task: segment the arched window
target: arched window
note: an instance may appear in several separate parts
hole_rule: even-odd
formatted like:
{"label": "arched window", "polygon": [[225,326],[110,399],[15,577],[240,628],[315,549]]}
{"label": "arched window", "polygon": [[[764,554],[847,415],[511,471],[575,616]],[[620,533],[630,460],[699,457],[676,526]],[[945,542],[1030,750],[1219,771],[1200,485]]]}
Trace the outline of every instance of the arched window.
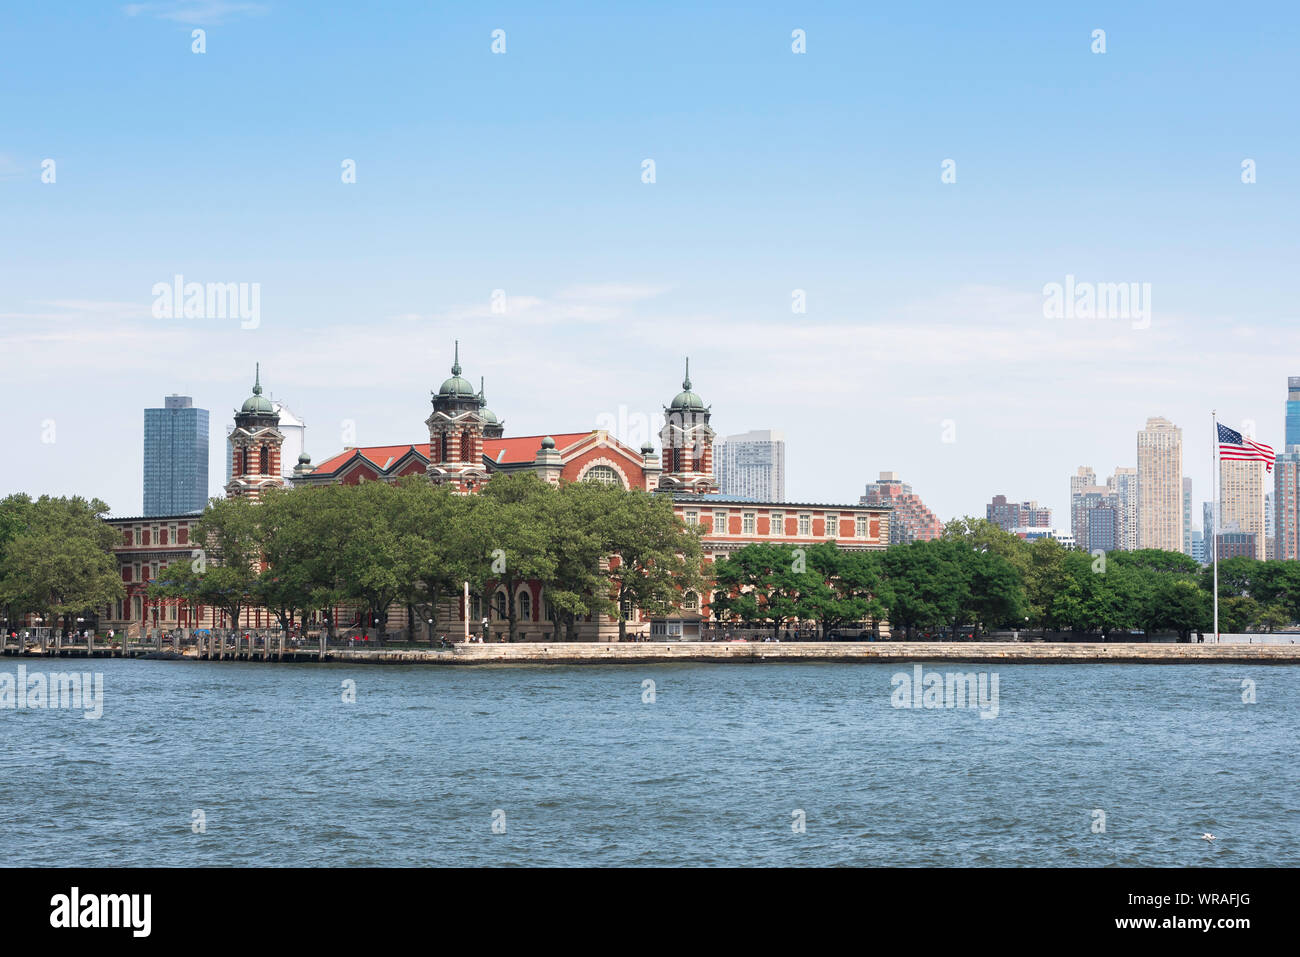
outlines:
{"label": "arched window", "polygon": [[697,594],[693,591],[689,591],[684,595],[683,602],[683,607],[689,610],[693,610],[699,608],[699,599]]}
{"label": "arched window", "polygon": [[508,617],[507,608],[507,596],[504,590],[497,592],[494,599],[495,603],[495,616],[499,619],[504,619]]}
{"label": "arched window", "polygon": [[470,617],[477,620],[482,618],[482,602],[479,595],[472,595],[470,605]]}
{"label": "arched window", "polygon": [[527,591],[521,591],[518,597],[518,610],[519,618],[525,621],[530,621],[532,617],[531,612],[531,594]]}
{"label": "arched window", "polygon": [[612,467],[605,465],[596,465],[587,470],[583,477],[584,481],[623,487],[623,483],[619,475]]}
{"label": "arched window", "polygon": [[260,450],[260,466],[259,475],[270,475],[270,451],[268,447],[264,446]]}

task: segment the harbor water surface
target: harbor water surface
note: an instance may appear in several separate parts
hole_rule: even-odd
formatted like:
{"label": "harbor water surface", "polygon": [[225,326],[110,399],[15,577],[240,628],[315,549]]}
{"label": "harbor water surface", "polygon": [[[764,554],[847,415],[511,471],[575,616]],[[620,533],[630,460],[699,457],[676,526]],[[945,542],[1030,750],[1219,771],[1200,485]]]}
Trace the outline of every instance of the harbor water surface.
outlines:
{"label": "harbor water surface", "polygon": [[[104,675],[103,716],[87,721],[79,710],[0,709],[0,851],[5,865],[174,866],[203,865],[421,865],[1294,866],[1300,861],[1300,667],[1280,665],[926,665],[927,670],[998,675],[998,714],[990,720],[973,708],[896,708],[892,678],[911,665],[816,663],[427,667],[47,659],[22,661],[29,672],[96,671]],[[17,659],[0,659],[0,672],[17,673]]]}

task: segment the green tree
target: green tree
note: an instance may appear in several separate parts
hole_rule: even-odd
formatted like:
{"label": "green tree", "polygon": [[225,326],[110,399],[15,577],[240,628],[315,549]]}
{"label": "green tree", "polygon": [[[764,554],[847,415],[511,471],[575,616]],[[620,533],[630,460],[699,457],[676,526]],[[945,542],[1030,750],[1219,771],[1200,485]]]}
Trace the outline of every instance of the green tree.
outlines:
{"label": "green tree", "polygon": [[119,535],[104,519],[110,508],[98,499],[40,497],[34,503],[23,496],[11,496],[0,503],[0,605],[21,612],[42,612],[52,624],[62,616],[65,631],[72,616],[89,613],[126,595],[111,549]]}
{"label": "green tree", "polygon": [[618,607],[619,641],[626,640],[626,618],[636,607],[660,614],[680,602],[687,591],[698,595],[706,582],[701,572],[702,554],[698,533],[685,527],[675,514],[670,497],[634,490],[614,489],[601,522],[610,558],[606,566],[606,574]]}

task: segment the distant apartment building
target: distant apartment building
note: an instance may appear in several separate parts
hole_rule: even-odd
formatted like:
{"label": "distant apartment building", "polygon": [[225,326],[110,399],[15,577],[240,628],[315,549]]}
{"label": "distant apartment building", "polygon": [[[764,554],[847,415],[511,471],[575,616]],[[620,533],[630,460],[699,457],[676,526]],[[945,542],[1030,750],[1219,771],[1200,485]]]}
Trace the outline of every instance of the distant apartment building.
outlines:
{"label": "distant apartment building", "polygon": [[1220,462],[1220,519],[1224,529],[1235,528],[1240,532],[1251,535],[1256,549],[1255,558],[1264,559],[1266,555],[1265,502],[1265,463],[1257,461],[1243,461],[1225,460]]}
{"label": "distant apartment building", "polygon": [[1218,536],[1218,557],[1220,562],[1235,557],[1255,557],[1257,549],[1256,534],[1235,530],[1228,530]]}
{"label": "distant apartment building", "polygon": [[1141,549],[1151,548],[1183,552],[1182,430],[1164,417],[1151,417],[1137,435],[1138,504],[1137,509],[1137,546]]}
{"label": "distant apartment building", "polygon": [[1091,552],[1109,552],[1119,549],[1122,516],[1122,512],[1116,495],[1104,486],[1094,486],[1082,491],[1079,500],[1081,519],[1080,528],[1074,532],[1078,547]]}
{"label": "distant apartment building", "polygon": [[1205,546],[1205,535],[1202,529],[1194,527],[1191,532],[1190,556],[1200,564],[1205,564],[1207,560],[1207,554]]}
{"label": "distant apartment building", "polygon": [[[1300,445],[1275,457],[1273,502],[1274,518],[1274,557],[1283,560],[1300,560]],[[1288,428],[1290,414],[1288,407]]]}
{"label": "distant apartment building", "polygon": [[1285,410],[1285,437],[1283,450],[1275,457],[1271,510],[1273,549],[1273,557],[1283,560],[1300,560],[1300,376],[1288,377],[1288,389]]}
{"label": "distant apartment building", "polygon": [[1098,485],[1095,471],[1086,466],[1079,468],[1071,480],[1071,534],[1077,548],[1092,552],[1098,551],[1107,552],[1120,549],[1124,540],[1125,514],[1119,492],[1112,481],[1105,485]]}
{"label": "distant apartment building", "polygon": [[1119,550],[1132,551],[1137,548],[1138,473],[1136,467],[1116,467],[1112,476],[1107,479],[1107,487],[1115,494],[1120,512]]}
{"label": "distant apartment building", "polygon": [[1276,556],[1276,548],[1274,491],[1266,492],[1264,499],[1265,545],[1265,558],[1272,561]]}
{"label": "distant apartment building", "polygon": [[1185,554],[1191,555],[1192,509],[1192,481],[1190,477],[1184,476],[1182,480],[1182,535]]}
{"label": "distant apartment building", "polygon": [[1040,507],[1036,501],[1018,502],[1009,502],[1005,495],[996,495],[986,507],[986,516],[989,521],[1008,531],[1018,528],[1050,528],[1052,523],[1051,518],[1051,508]]}
{"label": "distant apartment building", "polygon": [[942,523],[913,491],[910,485],[902,482],[897,472],[881,472],[878,481],[866,484],[866,494],[859,499],[861,505],[887,505],[893,507],[893,515],[889,524],[891,544],[904,544],[919,540],[934,540],[942,535]]}
{"label": "distant apartment building", "polygon": [[1070,477],[1070,521],[1071,533],[1077,543],[1085,542],[1087,538],[1084,524],[1085,518],[1082,512],[1082,496],[1086,490],[1097,488],[1096,474],[1091,467],[1079,466],[1075,475]]}
{"label": "distant apartment building", "polygon": [[206,506],[208,493],[209,411],[193,407],[192,396],[170,395],[165,397],[164,407],[144,409],[143,517],[170,516],[202,511]]}
{"label": "distant apartment building", "polygon": [[761,501],[785,501],[785,441],[783,432],[768,430],[758,430],[726,437],[714,443],[714,458],[721,495],[751,498]]}

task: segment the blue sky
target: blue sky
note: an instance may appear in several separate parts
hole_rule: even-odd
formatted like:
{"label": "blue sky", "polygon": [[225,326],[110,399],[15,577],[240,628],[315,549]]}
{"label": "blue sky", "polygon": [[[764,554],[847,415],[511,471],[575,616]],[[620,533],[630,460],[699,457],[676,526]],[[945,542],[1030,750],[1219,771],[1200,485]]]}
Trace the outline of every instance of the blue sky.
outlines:
{"label": "blue sky", "polygon": [[[605,418],[650,417],[677,391],[685,353],[720,434],[775,427],[788,434],[790,498],[853,502],[880,470],[898,470],[942,516],[979,513],[995,492],[1053,505],[1061,526],[1073,469],[1135,464],[1135,432],[1154,414],[1181,424],[1197,502],[1208,493],[1210,408],[1232,425],[1253,418],[1261,440],[1280,446],[1286,375],[1300,373],[1294,282],[1298,251],[1297,12],[1292,4],[1260,4],[1226,14],[1221,4],[614,4],[367,4],[187,2],[8,5],[0,21],[0,351],[6,384],[0,489],[101,495],[122,515],[140,509],[141,409],[182,391],[213,412],[213,493],[224,478],[224,427],[261,361],[264,384],[308,423],[308,449],[318,461],[339,450],[350,423],[359,445],[416,442],[458,336],[467,376],[486,376],[491,405],[512,435],[581,430]],[[1072,274],[1082,281],[1151,283],[1151,328],[1116,319],[1044,319],[1042,287]],[[261,283],[261,322],[153,318],[151,288],[180,272],[188,281]],[[791,53],[793,29],[806,30],[807,54]],[[807,312],[791,313],[792,290],[806,291]],[[1106,53],[1091,53],[1093,29],[1106,30]],[[206,30],[206,53],[192,53],[192,29]],[[1256,162],[1258,182],[1240,182],[1245,158]],[[956,183],[940,182],[943,160],[956,161]],[[506,31],[506,54],[491,53],[494,29]],[[341,183],[343,160],[356,161],[357,182]],[[56,183],[40,181],[45,158],[56,160]],[[506,291],[506,314],[490,310],[494,289]],[[641,182],[642,160],[655,160],[656,182]]]}

